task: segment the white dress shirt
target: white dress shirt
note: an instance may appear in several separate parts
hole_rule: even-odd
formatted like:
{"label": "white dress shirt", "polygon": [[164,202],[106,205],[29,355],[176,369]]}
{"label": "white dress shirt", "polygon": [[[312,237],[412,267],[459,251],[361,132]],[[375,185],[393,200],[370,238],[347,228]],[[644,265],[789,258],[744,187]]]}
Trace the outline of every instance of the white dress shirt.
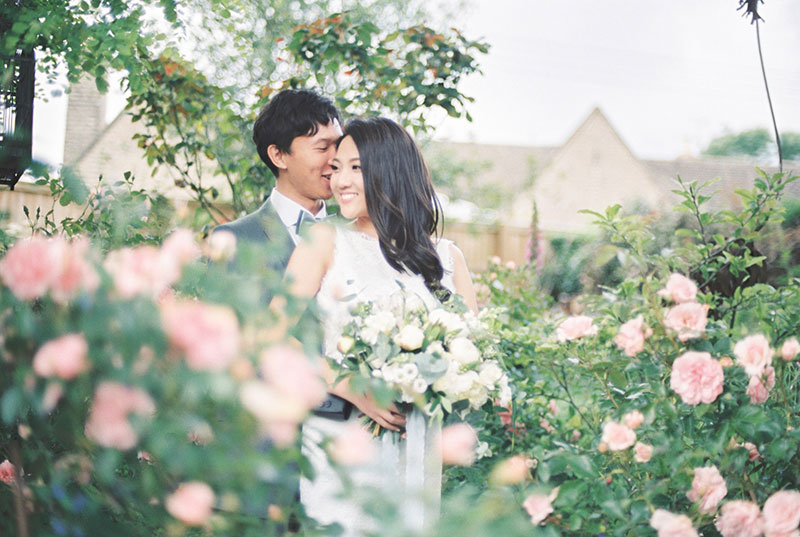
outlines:
{"label": "white dress shirt", "polygon": [[323,201],[321,210],[313,214],[296,202],[281,193],[275,188],[273,188],[269,198],[279,217],[289,233],[295,245],[297,244],[300,239],[296,231],[296,225],[301,213],[304,213],[304,218],[324,219],[327,215],[325,202]]}

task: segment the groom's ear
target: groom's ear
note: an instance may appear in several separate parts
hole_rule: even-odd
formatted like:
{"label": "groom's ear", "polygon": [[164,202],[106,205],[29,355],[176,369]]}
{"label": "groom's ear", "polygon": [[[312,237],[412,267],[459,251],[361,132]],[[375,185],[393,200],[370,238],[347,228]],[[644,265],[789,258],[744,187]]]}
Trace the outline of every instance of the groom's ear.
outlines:
{"label": "groom's ear", "polygon": [[274,144],[268,145],[267,152],[269,157],[273,164],[280,170],[286,170],[288,167],[285,161],[285,154]]}

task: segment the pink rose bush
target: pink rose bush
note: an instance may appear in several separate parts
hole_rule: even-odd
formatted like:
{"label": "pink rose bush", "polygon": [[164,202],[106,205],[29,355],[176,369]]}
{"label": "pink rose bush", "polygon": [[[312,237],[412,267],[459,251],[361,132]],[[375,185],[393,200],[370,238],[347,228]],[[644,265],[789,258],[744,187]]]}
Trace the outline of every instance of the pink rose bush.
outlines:
{"label": "pink rose bush", "polygon": [[634,459],[636,462],[645,463],[650,461],[652,457],[653,453],[653,445],[647,444],[641,442],[637,442],[633,448],[634,455]]}
{"label": "pink rose bush", "polygon": [[644,416],[639,410],[634,410],[623,415],[623,421],[628,428],[632,429],[636,429],[642,425],[644,421]]}
{"label": "pink rose bush", "polygon": [[181,484],[165,501],[165,508],[173,517],[190,526],[199,526],[207,523],[211,515],[215,500],[215,495],[210,486],[202,482],[195,481]]}
{"label": "pink rose bush", "polygon": [[716,512],[718,503],[727,495],[727,487],[725,481],[716,466],[712,466],[695,468],[691,489],[687,492],[687,496],[690,501],[698,503],[700,512],[709,514]]}
{"label": "pink rose bush", "polygon": [[768,400],[770,393],[775,384],[775,369],[771,366],[767,366],[764,370],[761,375],[755,375],[750,377],[746,393],[749,396],[751,404],[763,404]]}
{"label": "pink rose bush", "polygon": [[707,322],[707,313],[710,306],[692,302],[686,302],[673,307],[666,311],[664,322],[664,326],[678,334],[678,339],[683,342],[700,337],[704,334]]}
{"label": "pink rose bush", "polygon": [[556,330],[556,335],[559,342],[569,341],[597,334],[598,330],[597,326],[593,325],[593,321],[591,317],[582,315],[578,316],[573,316],[569,317],[562,322]]}
{"label": "pink rose bush", "polygon": [[644,350],[644,343],[653,333],[651,328],[644,324],[643,317],[640,315],[635,318],[625,323],[620,327],[620,331],[614,339],[614,343],[623,350],[626,356],[633,357]]}
{"label": "pink rose bush", "polygon": [[691,519],[685,515],[677,515],[662,509],[656,509],[652,515],[650,521],[650,526],[656,530],[658,537],[698,537],[698,533],[693,526]]}
{"label": "pink rose bush", "polygon": [[797,537],[800,524],[800,492],[793,490],[784,490],[775,493],[768,498],[763,507],[762,513],[765,537]]}
{"label": "pink rose bush", "polygon": [[7,485],[12,485],[15,481],[15,468],[13,464],[7,459],[0,463],[0,480]]}
{"label": "pink rose bush", "polygon": [[138,388],[126,386],[117,382],[105,381],[99,384],[95,392],[85,427],[85,433],[88,438],[101,446],[124,450],[132,449],[138,443],[138,435],[129,420],[131,414],[147,417],[155,413],[155,403],[146,392]]}
{"label": "pink rose bush", "polygon": [[554,509],[552,504],[558,496],[559,489],[557,487],[548,494],[533,494],[528,496],[523,503],[523,507],[530,517],[532,525],[537,525],[544,521],[548,515],[552,513]]}
{"label": "pink rose bush", "polygon": [[240,340],[239,323],[235,314],[231,309],[225,306],[210,304],[195,300],[166,300],[160,305],[164,330],[172,346],[184,355],[188,366],[197,371],[219,371],[225,369],[238,356],[240,349]]}
{"label": "pink rose bush", "polygon": [[792,361],[800,352],[800,343],[797,339],[793,337],[785,341],[781,347],[780,353],[781,359],[787,362]]}
{"label": "pink rose bush", "polygon": [[721,508],[719,514],[715,522],[715,526],[723,537],[758,537],[762,535],[763,531],[763,521],[760,510],[758,505],[749,501],[735,500],[725,503]]}
{"label": "pink rose bush", "polygon": [[33,360],[33,369],[36,374],[43,377],[56,377],[66,380],[70,380],[89,369],[90,364],[87,358],[88,352],[88,344],[82,334],[66,334],[44,344],[35,354]]}
{"label": "pink rose bush", "polygon": [[762,334],[757,334],[745,338],[734,345],[734,354],[736,357],[736,363],[744,369],[749,376],[756,376],[761,375],[765,368],[771,364],[774,353],[771,348],[768,340]]}
{"label": "pink rose bush", "polygon": [[723,369],[720,363],[712,358],[708,352],[702,352],[688,351],[673,361],[670,386],[681,398],[685,404],[696,405],[703,403],[712,403],[722,393],[724,378]]}
{"label": "pink rose bush", "polygon": [[611,451],[620,451],[632,446],[636,441],[636,434],[630,427],[613,421],[609,421],[603,426],[602,437],[602,442],[606,443],[608,447]]}
{"label": "pink rose bush", "polygon": [[678,273],[673,273],[670,276],[664,289],[658,292],[659,295],[678,304],[695,301],[698,290],[697,285],[690,279]]}

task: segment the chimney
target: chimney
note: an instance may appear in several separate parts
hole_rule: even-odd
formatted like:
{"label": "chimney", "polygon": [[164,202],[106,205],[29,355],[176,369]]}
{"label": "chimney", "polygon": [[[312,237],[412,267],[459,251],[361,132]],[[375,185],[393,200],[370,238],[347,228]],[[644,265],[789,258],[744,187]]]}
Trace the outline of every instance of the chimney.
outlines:
{"label": "chimney", "polygon": [[88,150],[97,139],[106,125],[105,117],[106,99],[97,89],[93,78],[83,77],[76,83],[72,84],[68,99],[63,161],[65,165],[74,166],[87,149]]}

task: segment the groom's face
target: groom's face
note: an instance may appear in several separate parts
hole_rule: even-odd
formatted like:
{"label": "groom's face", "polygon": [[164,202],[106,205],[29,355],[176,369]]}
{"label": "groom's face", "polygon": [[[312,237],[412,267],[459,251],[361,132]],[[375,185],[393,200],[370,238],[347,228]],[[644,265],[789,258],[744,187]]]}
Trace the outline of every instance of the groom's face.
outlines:
{"label": "groom's face", "polygon": [[328,199],[332,196],[330,181],[332,170],[330,162],[336,152],[336,142],[343,133],[338,121],[334,120],[327,125],[319,125],[318,131],[313,136],[298,136],[292,141],[289,153],[282,153],[283,165],[280,174],[280,179],[283,184],[282,193],[293,199],[307,208],[314,207],[318,200]]}

